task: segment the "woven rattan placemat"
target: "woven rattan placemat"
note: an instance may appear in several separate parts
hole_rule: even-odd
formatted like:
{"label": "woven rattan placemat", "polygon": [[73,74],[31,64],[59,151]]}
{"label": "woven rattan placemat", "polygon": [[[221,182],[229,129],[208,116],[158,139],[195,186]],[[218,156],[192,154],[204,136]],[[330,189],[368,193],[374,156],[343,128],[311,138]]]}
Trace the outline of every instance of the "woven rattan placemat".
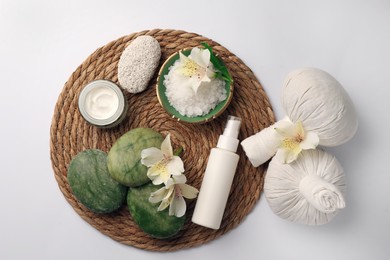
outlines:
{"label": "woven rattan placemat", "polygon": [[[69,78],[60,94],[54,110],[50,134],[51,161],[59,187],[67,200],[77,213],[86,221],[102,233],[119,242],[147,250],[160,251],[169,251],[196,246],[217,238],[238,225],[252,209],[259,198],[262,190],[264,167],[253,168],[240,147],[238,151],[240,159],[220,230],[208,229],[194,224],[190,221],[195,203],[195,201],[188,201],[186,226],[174,237],[166,240],[154,239],[143,232],[133,221],[125,205],[118,212],[106,215],[94,214],[78,202],[71,192],[66,176],[70,161],[80,151],[91,148],[96,148],[107,152],[116,140],[123,134],[133,128],[140,127],[150,127],[164,134],[171,133],[173,147],[183,146],[184,150],[181,156],[184,162],[188,183],[199,189],[210,151],[216,145],[218,136],[222,133],[228,114],[240,116],[243,122],[239,138],[241,140],[274,123],[274,114],[264,90],[252,72],[241,60],[218,43],[197,34],[183,31],[155,29],[132,34],[113,41],[98,49],[83,62]],[[162,51],[161,65],[168,56],[183,48],[199,46],[201,42],[208,42],[224,61],[233,76],[235,89],[232,102],[226,111],[218,118],[208,123],[200,125],[183,124],[171,119],[159,104],[155,90],[156,76],[151,80],[149,88],[140,94],[126,94],[129,106],[127,116],[122,124],[112,129],[99,129],[86,123],[79,113],[77,102],[80,90],[90,81],[98,79],[107,79],[117,83],[117,63],[124,48],[139,35],[150,35],[156,38],[160,44]]]}

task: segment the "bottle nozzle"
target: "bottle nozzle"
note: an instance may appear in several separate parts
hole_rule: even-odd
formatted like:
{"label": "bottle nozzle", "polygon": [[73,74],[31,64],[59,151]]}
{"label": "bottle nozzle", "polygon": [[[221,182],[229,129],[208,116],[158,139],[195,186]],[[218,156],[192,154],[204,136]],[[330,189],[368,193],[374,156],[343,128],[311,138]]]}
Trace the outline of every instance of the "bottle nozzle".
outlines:
{"label": "bottle nozzle", "polygon": [[228,120],[224,130],[223,135],[226,136],[234,138],[238,138],[238,136],[241,124],[241,119],[238,117],[233,116],[229,115],[228,118]]}
{"label": "bottle nozzle", "polygon": [[239,142],[238,137],[241,124],[241,119],[237,117],[233,116],[228,116],[228,120],[223,133],[219,138],[218,142],[217,147],[234,152],[236,152]]}

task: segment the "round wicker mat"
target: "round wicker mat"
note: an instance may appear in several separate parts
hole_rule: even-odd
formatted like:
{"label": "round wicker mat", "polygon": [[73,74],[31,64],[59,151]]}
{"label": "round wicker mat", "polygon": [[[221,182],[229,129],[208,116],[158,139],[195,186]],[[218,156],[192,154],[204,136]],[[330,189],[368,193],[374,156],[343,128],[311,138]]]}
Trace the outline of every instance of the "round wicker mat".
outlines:
{"label": "round wicker mat", "polygon": [[[78,202],[73,195],[66,178],[68,165],[73,157],[82,150],[93,148],[109,151],[113,143],[123,134],[132,128],[141,127],[150,127],[166,135],[170,132],[174,149],[181,146],[185,149],[181,155],[184,162],[188,184],[200,188],[210,149],[216,146],[218,136],[222,133],[228,114],[242,117],[243,122],[239,138],[242,140],[268,126],[274,122],[274,114],[264,90],[252,72],[241,60],[218,43],[194,33],[188,33],[184,31],[155,29],[132,34],[113,41],[98,49],[87,58],[68,79],[57,101],[52,121],[50,135],[51,161],[59,187],[67,200],[78,214],[86,221],[102,233],[121,243],[148,250],[159,251],[169,251],[196,246],[217,238],[238,225],[251,210],[259,199],[263,184],[264,167],[253,168],[240,147],[238,151],[240,159],[221,227],[219,230],[208,229],[194,224],[190,221],[196,200],[187,202],[187,220],[183,229],[174,238],[163,240],[154,239],[138,228],[125,206],[115,213],[104,215],[94,214]],[[107,79],[117,83],[117,63],[124,48],[139,35],[150,35],[156,38],[160,44],[162,51],[160,66],[169,55],[183,48],[199,46],[201,42],[207,42],[222,58],[233,76],[235,86],[233,99],[227,110],[218,118],[208,123],[200,125],[183,124],[172,119],[159,104],[155,90],[156,76],[151,80],[149,88],[140,94],[126,94],[129,105],[128,113],[123,123],[112,129],[99,129],[86,123],[79,113],[77,101],[80,90],[90,81],[98,79]]]}

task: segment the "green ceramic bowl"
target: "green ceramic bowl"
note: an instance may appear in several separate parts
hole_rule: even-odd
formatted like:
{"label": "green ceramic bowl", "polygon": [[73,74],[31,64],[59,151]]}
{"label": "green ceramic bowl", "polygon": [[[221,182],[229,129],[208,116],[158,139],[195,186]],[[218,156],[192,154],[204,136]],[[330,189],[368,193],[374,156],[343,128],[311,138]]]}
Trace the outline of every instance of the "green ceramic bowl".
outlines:
{"label": "green ceramic bowl", "polygon": [[[179,59],[179,52],[176,52],[169,57],[164,63],[161,68],[158,75],[156,89],[159,102],[166,112],[179,121],[184,122],[198,124],[205,123],[210,121],[214,119],[224,112],[224,111],[228,106],[232,98],[233,94],[233,81],[230,85],[227,81],[225,86],[227,93],[227,98],[223,101],[216,105],[217,106],[207,114],[203,116],[191,117],[184,116],[179,113],[173,106],[171,106],[166,95],[166,88],[164,84],[164,76],[168,74],[169,68],[173,65],[175,61]],[[191,49],[185,49],[181,52],[187,56],[191,53]]]}

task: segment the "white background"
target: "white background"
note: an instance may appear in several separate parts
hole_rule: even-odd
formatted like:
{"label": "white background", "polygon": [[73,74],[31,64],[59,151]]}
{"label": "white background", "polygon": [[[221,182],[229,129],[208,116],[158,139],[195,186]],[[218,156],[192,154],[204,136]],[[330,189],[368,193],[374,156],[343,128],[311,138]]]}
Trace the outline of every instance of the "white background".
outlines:
{"label": "white background", "polygon": [[[390,251],[390,127],[388,111],[390,111],[390,0],[266,1],[193,1],[187,4],[182,1],[79,1],[64,1],[0,0],[0,167],[0,259],[171,259],[175,257],[182,259],[355,259],[389,259]],[[180,29],[200,34],[219,42],[243,60],[256,74],[271,99],[277,119],[283,116],[279,99],[283,80],[288,72],[298,67],[313,66],[326,70],[342,83],[356,105],[360,126],[357,134],[351,142],[332,150],[346,170],[348,189],[347,207],[328,225],[317,227],[299,225],[282,220],[272,213],[263,196],[242,224],[222,237],[199,247],[171,253],[153,253],[120,244],[101,234],[82,220],[65,200],[55,181],[49,155],[49,129],[56,100],[70,74],[97,48],[124,35],[152,28]]]}

